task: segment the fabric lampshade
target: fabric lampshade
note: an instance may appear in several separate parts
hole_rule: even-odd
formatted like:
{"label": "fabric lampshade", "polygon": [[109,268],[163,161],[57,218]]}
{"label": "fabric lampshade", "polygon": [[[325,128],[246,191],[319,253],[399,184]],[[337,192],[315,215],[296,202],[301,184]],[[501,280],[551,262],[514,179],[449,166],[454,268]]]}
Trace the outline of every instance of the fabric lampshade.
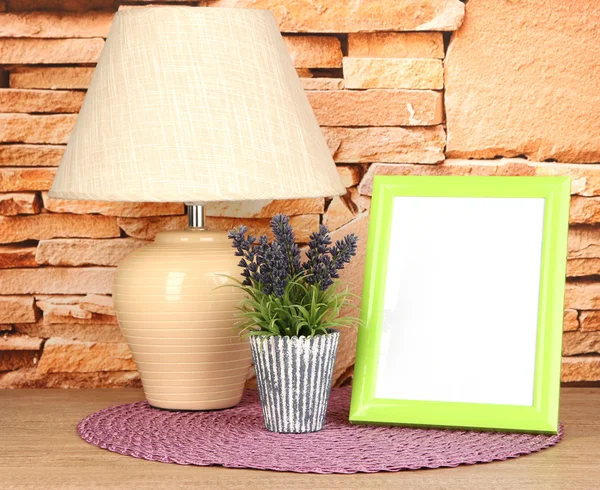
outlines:
{"label": "fabric lampshade", "polygon": [[196,7],[160,7],[122,10],[117,13],[50,193],[55,198],[113,201],[190,202],[317,197],[339,195],[345,192],[325,140],[307,99],[272,14],[263,10]]}

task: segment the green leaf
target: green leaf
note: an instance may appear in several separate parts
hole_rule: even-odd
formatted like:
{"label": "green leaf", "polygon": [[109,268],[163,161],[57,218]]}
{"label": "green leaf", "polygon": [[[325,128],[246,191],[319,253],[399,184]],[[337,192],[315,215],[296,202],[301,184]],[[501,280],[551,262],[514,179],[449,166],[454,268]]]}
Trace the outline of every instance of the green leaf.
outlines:
{"label": "green leaf", "polygon": [[254,283],[250,286],[243,285],[233,277],[234,286],[243,290],[246,295],[237,306],[237,326],[242,336],[303,336],[311,337],[317,334],[325,334],[331,328],[338,328],[352,326],[359,322],[355,316],[339,317],[342,308],[357,309],[350,300],[357,297],[350,293],[347,287],[342,288],[338,280],[327,291],[322,291],[318,285],[306,283],[306,276],[301,274],[289,280],[282,297],[262,293],[262,285]]}

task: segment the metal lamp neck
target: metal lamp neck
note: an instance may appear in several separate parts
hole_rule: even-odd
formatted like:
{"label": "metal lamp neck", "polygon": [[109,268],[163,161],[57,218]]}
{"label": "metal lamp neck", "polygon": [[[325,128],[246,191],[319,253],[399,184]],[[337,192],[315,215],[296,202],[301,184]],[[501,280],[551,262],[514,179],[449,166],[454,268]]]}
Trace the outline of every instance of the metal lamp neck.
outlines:
{"label": "metal lamp neck", "polygon": [[198,204],[186,204],[186,208],[188,217],[188,228],[199,229],[205,229],[205,212],[204,205]]}

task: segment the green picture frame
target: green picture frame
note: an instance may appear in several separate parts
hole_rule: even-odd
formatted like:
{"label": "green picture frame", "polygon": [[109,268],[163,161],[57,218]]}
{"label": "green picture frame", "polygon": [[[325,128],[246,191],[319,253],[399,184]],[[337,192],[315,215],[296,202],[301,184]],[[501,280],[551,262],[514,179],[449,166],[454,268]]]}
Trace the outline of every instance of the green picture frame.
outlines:
{"label": "green picture frame", "polygon": [[[444,176],[376,176],[374,180],[361,310],[361,324],[359,328],[350,414],[350,421],[357,424],[366,423],[415,426],[480,429],[554,434],[558,429],[558,419],[564,298],[570,197],[570,179],[565,177]],[[532,405],[472,403],[407,399],[377,398],[376,393],[388,260],[390,253],[390,238],[394,201],[396,197],[544,198],[541,259],[538,306]]]}

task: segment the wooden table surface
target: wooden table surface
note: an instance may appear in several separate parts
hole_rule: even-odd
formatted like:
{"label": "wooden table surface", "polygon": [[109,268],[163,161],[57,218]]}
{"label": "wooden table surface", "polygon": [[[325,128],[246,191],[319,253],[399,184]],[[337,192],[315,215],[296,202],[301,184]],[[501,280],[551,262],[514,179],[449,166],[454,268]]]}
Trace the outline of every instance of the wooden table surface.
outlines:
{"label": "wooden table surface", "polygon": [[267,471],[185,466],[140,460],[103,450],[83,442],[76,433],[76,424],[87,415],[104,407],[144,399],[140,389],[70,390],[0,390],[0,488],[79,489],[112,488],[161,489],[193,488],[200,489],[344,489],[393,488],[416,489],[428,488],[459,489],[600,489],[600,388],[563,388],[561,403],[561,420],[566,424],[566,433],[562,442],[553,448],[513,460],[470,466],[390,473],[343,475],[319,475],[284,473]]}

